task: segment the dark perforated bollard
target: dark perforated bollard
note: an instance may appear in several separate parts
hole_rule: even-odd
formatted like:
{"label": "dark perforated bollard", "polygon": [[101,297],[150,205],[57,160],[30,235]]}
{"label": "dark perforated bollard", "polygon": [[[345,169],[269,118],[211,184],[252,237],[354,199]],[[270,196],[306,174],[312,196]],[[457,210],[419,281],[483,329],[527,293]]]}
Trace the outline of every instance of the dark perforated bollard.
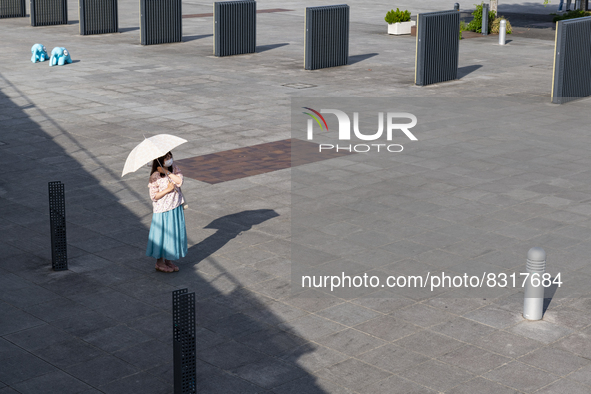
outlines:
{"label": "dark perforated bollard", "polygon": [[66,226],[65,213],[65,200],[64,185],[60,181],[48,182],[50,221],[52,260],[52,267],[54,271],[68,270],[67,257]]}
{"label": "dark perforated bollard", "polygon": [[187,293],[187,289],[174,290],[172,294],[173,302],[173,360],[174,382],[174,394],[196,394],[196,358],[195,325],[195,293]]}

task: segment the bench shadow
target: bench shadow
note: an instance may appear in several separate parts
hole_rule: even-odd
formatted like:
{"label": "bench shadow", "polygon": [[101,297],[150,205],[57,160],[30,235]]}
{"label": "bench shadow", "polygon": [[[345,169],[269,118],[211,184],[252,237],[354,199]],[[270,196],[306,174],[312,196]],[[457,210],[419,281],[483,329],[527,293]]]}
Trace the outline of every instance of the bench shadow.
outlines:
{"label": "bench shadow", "polygon": [[367,53],[369,54],[365,54],[349,56],[348,61],[348,65],[354,64],[366,60],[375,56],[379,55],[379,53]]}
{"label": "bench shadow", "polygon": [[213,36],[213,34],[205,34],[203,35],[184,36],[182,38],[183,43],[184,42],[189,42],[195,40],[197,40]]}
{"label": "bench shadow", "polygon": [[119,28],[118,31],[120,33],[124,33],[126,32],[140,30],[140,27],[129,27],[125,28]]}
{"label": "bench shadow", "polygon": [[273,44],[257,46],[255,52],[259,53],[262,52],[263,52],[277,48],[289,45],[289,43],[281,43],[277,44]]}
{"label": "bench shadow", "polygon": [[481,68],[483,66],[481,65],[472,65],[468,66],[460,67],[458,69],[458,79],[460,79]]}

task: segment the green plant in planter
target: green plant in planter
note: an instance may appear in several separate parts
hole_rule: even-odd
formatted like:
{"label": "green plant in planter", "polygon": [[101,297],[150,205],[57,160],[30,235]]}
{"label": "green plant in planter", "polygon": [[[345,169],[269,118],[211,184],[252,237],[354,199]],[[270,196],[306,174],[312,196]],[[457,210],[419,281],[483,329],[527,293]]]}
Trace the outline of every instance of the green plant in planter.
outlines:
{"label": "green plant in planter", "polygon": [[387,12],[385,19],[385,21],[389,24],[391,24],[401,22],[406,22],[411,20],[411,14],[408,10],[402,11],[400,11],[397,7],[396,11],[392,10]]}
{"label": "green plant in planter", "polygon": [[467,30],[467,25],[464,21],[460,21],[460,27],[459,38],[461,41],[462,37],[462,32]]}
{"label": "green plant in planter", "polygon": [[507,19],[502,16],[497,16],[494,20],[490,25],[489,30],[491,34],[499,34],[500,26],[500,21],[505,18],[506,24],[506,33],[508,34],[512,34],[512,27],[510,23]]}
{"label": "green plant in planter", "polygon": [[[474,18],[468,25],[466,30],[473,31],[478,33],[482,33],[482,18],[483,6],[482,4],[478,5],[475,4],[476,8],[472,14]],[[494,11],[489,11],[488,20],[489,25],[488,28],[489,32],[491,31],[492,23],[496,18],[496,15]]]}
{"label": "green plant in planter", "polygon": [[571,10],[573,11],[568,11],[565,13],[561,15],[556,16],[553,18],[553,22],[556,22],[560,20],[572,19],[577,18],[589,16],[591,15],[591,12],[587,11],[579,10]]}

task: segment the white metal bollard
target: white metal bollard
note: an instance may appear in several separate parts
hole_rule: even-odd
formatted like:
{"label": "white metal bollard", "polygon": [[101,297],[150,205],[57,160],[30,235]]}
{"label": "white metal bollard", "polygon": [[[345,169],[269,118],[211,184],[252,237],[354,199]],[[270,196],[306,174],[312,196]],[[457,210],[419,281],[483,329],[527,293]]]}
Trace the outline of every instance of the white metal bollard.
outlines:
{"label": "white metal bollard", "polygon": [[499,45],[505,45],[506,41],[506,20],[502,19],[500,22],[499,33]]}
{"label": "white metal bollard", "polygon": [[[529,275],[525,283],[524,305],[523,316],[525,319],[532,320],[541,320],[543,315],[544,295],[545,288],[542,283],[542,276],[545,272],[546,264],[546,255],[544,249],[537,247],[533,247],[528,252],[526,271]],[[536,286],[531,282],[535,280]]]}

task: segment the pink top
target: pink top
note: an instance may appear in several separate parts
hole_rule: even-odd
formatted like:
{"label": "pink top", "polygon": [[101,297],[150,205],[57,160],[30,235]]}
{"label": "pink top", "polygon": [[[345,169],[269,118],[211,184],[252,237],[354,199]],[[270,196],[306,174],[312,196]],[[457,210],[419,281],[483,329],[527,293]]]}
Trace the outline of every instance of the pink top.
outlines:
{"label": "pink top", "polygon": [[[182,193],[178,184],[175,190],[167,194],[158,200],[154,200],[157,193],[167,188],[170,179],[167,176],[161,177],[159,172],[155,171],[150,177],[149,190],[150,197],[153,203],[153,213],[162,213],[176,208],[181,205],[184,201]],[[182,186],[183,176],[179,168],[173,163],[173,173],[181,178],[181,184]]]}

